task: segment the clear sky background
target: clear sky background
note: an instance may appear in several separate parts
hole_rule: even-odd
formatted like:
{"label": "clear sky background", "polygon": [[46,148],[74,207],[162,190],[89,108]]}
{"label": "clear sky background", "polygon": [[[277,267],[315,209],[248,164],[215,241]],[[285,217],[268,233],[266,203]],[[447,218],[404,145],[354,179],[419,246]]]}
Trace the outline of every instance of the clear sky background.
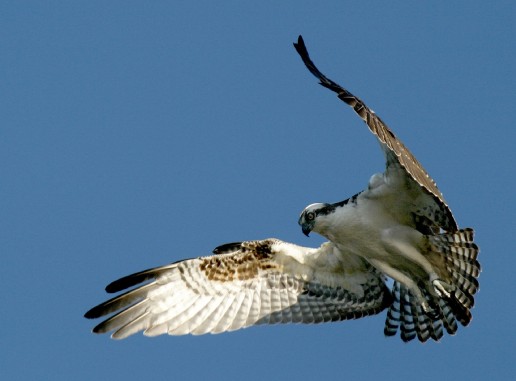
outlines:
{"label": "clear sky background", "polygon": [[[0,374],[1,380],[226,379],[232,380],[295,379],[469,380],[512,379],[516,373],[515,229],[516,128],[515,124],[516,10],[513,1],[406,2],[308,1],[287,2],[277,1],[90,1],[3,2],[0,6],[0,161],[1,335]],[[308,73],[291,44],[302,34],[314,60],[324,73],[366,101],[413,151],[440,186],[460,225],[475,227],[483,270],[471,325],[439,343],[404,343],[398,338],[383,338],[384,314],[360,320],[314,326],[289,325],[251,328],[223,335],[147,338],[139,334],[121,342],[89,332],[95,323],[82,318],[86,310],[107,298],[103,286],[123,275],[181,259],[209,254],[214,247],[225,242],[272,237],[314,247],[323,241],[315,235],[306,238],[296,223],[301,210],[313,201],[338,202],[363,189],[371,175],[385,168],[378,144],[359,118]]]}

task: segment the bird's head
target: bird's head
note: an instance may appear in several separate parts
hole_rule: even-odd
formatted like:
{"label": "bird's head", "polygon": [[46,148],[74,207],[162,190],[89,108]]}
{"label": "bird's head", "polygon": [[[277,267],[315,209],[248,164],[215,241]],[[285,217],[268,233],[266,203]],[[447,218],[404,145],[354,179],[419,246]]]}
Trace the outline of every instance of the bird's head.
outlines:
{"label": "bird's head", "polygon": [[304,234],[308,236],[311,231],[315,229],[316,232],[320,232],[317,228],[321,216],[325,216],[328,214],[328,210],[333,206],[331,204],[321,203],[316,203],[308,206],[303,210],[298,221],[298,223],[301,227]]}

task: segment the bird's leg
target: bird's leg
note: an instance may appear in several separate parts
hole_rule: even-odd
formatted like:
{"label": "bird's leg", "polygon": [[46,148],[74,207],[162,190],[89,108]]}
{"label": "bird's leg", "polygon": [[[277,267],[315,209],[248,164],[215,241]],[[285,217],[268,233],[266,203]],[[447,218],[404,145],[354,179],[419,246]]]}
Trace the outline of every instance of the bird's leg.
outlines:
{"label": "bird's leg", "polygon": [[368,259],[369,263],[382,272],[391,278],[397,281],[409,289],[412,294],[419,302],[425,312],[426,313],[430,313],[433,309],[429,304],[426,299],[423,295],[420,288],[416,282],[410,277],[405,274],[401,271],[387,264],[386,262],[375,259]]}

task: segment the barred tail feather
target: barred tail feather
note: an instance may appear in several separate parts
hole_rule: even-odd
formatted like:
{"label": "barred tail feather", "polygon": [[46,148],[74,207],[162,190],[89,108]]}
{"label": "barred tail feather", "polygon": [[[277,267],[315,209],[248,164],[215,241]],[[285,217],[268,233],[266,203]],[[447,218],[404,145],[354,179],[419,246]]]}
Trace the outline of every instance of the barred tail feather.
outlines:
{"label": "barred tail feather", "polygon": [[401,334],[400,333],[401,339],[405,342],[410,341],[416,337],[416,326],[414,322],[414,316],[412,312],[412,308],[411,297],[409,290],[404,287],[401,287],[400,291],[401,310],[400,308],[401,316],[401,324],[400,328]]}
{"label": "barred tail feather", "polygon": [[[418,338],[420,342],[425,342],[431,337],[438,341],[439,337],[439,327],[434,327],[433,322],[424,312],[421,306],[416,299],[411,296],[410,299],[411,310],[416,324],[415,329]],[[442,327],[440,330],[442,337]]]}
{"label": "barred tail feather", "polygon": [[443,325],[440,318],[433,318],[428,315],[423,309],[416,298],[411,295],[411,302],[413,306],[413,309],[417,311],[417,318],[420,323],[417,328],[417,334],[418,338],[421,342],[425,342],[430,338],[435,341],[439,341],[443,335]]}
{"label": "barred tail feather", "polygon": [[[408,288],[395,281],[392,294],[394,300],[387,313],[384,331],[385,336],[395,336],[399,329],[401,338],[404,342],[408,342],[417,337],[420,342],[425,342],[431,339],[435,341],[439,341],[443,335],[443,324],[440,314],[436,314],[434,318],[430,317],[423,309],[418,299],[412,294]],[[448,332],[451,333],[448,328],[451,324],[446,321],[444,325]],[[455,321],[452,314],[453,323]]]}
{"label": "barred tail feather", "polygon": [[439,305],[443,313],[443,317],[442,321],[446,330],[448,334],[453,335],[455,334],[458,328],[458,327],[452,308],[443,300],[439,300]]}
{"label": "barred tail feather", "polygon": [[391,305],[388,310],[384,330],[384,336],[392,336],[396,335],[399,327],[400,321],[400,311],[401,307],[400,298],[400,285],[398,282],[394,282],[392,291],[393,301]]}
{"label": "barred tail feather", "polygon": [[455,317],[463,326],[467,326],[472,318],[470,310],[474,304],[474,296],[480,287],[477,278],[480,274],[481,268],[480,264],[477,260],[479,249],[477,245],[473,242],[474,236],[473,230],[468,228],[451,233],[445,233],[428,237],[432,251],[440,253],[445,260],[447,270],[451,279],[451,291],[449,296],[443,296],[444,300],[451,309]]}
{"label": "barred tail feather", "polygon": [[398,282],[394,282],[392,293],[394,300],[387,313],[384,331],[385,336],[395,336],[399,329],[402,340],[408,342],[417,337],[419,341],[424,342],[431,339],[438,342],[443,335],[443,327],[449,335],[455,334],[458,328],[457,320],[462,326],[467,326],[472,318],[470,310],[474,304],[474,296],[480,287],[477,278],[480,274],[481,268],[477,258],[480,248],[473,242],[474,234],[473,229],[464,229],[451,233],[446,233],[428,236],[431,251],[440,254],[448,274],[448,281],[437,280],[439,288],[431,291],[421,286],[422,294],[433,311],[425,311],[421,303],[408,288]]}

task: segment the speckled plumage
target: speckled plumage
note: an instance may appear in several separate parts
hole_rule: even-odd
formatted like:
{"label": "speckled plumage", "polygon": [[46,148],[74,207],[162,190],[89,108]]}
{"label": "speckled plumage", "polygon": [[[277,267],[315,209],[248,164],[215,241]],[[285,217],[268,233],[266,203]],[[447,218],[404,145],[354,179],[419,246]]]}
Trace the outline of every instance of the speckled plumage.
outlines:
{"label": "speckled plumage", "polygon": [[272,239],[223,245],[215,249],[216,255],[187,260],[130,275],[112,283],[106,288],[110,292],[117,292],[135,285],[140,286],[93,308],[85,314],[90,319],[117,313],[95,327],[93,332],[100,333],[114,331],[112,338],[121,339],[140,331],[149,336],[167,333],[171,335],[217,333],[239,329],[254,325],[284,323],[318,323],[353,319],[378,313],[390,305],[391,295],[384,282],[384,277],[363,260],[346,261],[346,257],[332,243],[326,243],[317,249],[306,248]]}

